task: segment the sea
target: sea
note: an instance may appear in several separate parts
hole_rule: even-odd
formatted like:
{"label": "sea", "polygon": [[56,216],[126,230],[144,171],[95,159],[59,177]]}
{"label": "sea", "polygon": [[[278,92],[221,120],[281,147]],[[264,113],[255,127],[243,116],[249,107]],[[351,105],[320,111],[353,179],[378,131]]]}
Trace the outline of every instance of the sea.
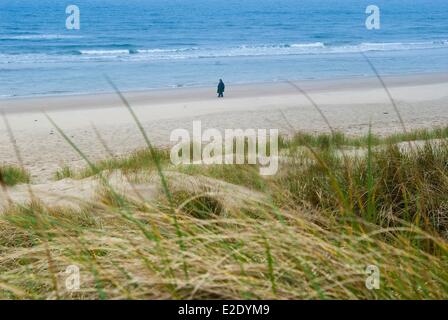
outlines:
{"label": "sea", "polygon": [[[448,71],[448,0],[169,0],[1,0],[0,5],[0,98],[107,92],[111,91],[106,75],[122,90],[139,90],[183,87],[214,86],[221,77],[228,85],[314,79],[330,79],[373,76],[373,72],[366,59],[370,60],[381,75],[401,75]],[[365,10],[372,5],[378,9],[379,29],[366,28],[366,20],[373,12]],[[79,9],[79,29],[70,24],[73,11],[67,10],[71,5]]]}

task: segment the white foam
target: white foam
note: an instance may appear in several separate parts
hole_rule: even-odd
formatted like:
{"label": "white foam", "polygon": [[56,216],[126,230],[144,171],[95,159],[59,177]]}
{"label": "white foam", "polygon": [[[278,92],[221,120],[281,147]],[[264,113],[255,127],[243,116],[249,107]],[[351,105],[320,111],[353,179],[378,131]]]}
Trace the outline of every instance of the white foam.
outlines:
{"label": "white foam", "polygon": [[17,63],[35,63],[83,61],[142,61],[165,60],[193,59],[206,58],[237,57],[266,56],[298,55],[313,54],[334,54],[353,53],[375,51],[389,51],[412,50],[448,48],[448,40],[439,40],[437,41],[418,42],[364,43],[350,45],[327,45],[321,42],[271,45],[243,45],[235,47],[221,48],[201,48],[197,47],[185,48],[172,48],[168,49],[164,48],[138,49],[134,50],[126,49],[102,49],[80,50],[76,56],[72,52],[65,54],[52,54],[38,53],[16,54],[0,54],[0,64]]}
{"label": "white foam", "polygon": [[129,54],[131,52],[128,50],[80,50],[80,53],[83,55],[102,56],[120,56]]}
{"label": "white foam", "polygon": [[74,35],[70,35],[50,34],[36,34],[32,35],[14,35],[0,36],[0,40],[50,40],[69,39],[77,39],[82,38],[82,36]]}

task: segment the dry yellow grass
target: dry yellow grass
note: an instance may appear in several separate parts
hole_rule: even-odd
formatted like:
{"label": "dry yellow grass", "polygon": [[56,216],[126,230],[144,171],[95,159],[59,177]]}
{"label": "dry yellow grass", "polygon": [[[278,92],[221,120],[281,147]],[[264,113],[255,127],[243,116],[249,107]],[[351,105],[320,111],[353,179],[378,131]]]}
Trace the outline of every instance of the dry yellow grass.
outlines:
{"label": "dry yellow grass", "polygon": [[[235,166],[234,170],[204,169],[202,173],[217,179],[231,180],[239,185],[212,188],[220,183],[201,178],[200,171],[191,172],[197,179],[196,188],[169,173],[164,174],[170,193],[169,199],[163,191],[154,199],[129,197],[109,186],[106,178],[96,201],[83,203],[80,210],[44,206],[37,201],[23,206],[11,205],[0,218],[0,297],[12,299],[54,299],[58,298],[81,299],[446,299],[448,295],[447,242],[443,232],[430,223],[421,223],[404,215],[402,206],[391,207],[387,204],[396,200],[380,196],[396,183],[415,192],[425,190],[434,182],[440,191],[444,190],[445,172],[435,179],[408,181],[422,167],[432,164],[430,172],[444,170],[443,164],[447,153],[428,148],[412,155],[392,158],[393,150],[381,152],[372,159],[386,155],[395,165],[395,170],[409,169],[409,175],[401,182],[390,178],[384,162],[374,161],[379,166],[369,169],[375,177],[372,187],[375,191],[373,211],[368,211],[369,191],[367,180],[359,179],[363,175],[364,161],[340,162],[327,152],[316,154],[324,160],[331,172],[316,164],[298,167],[298,162],[292,160],[278,177],[265,180],[264,185],[255,192],[251,189],[259,179],[256,168]],[[429,193],[433,198],[423,198],[419,207],[409,204],[409,213],[430,213],[443,208],[441,194]],[[65,283],[68,276],[65,272],[71,264],[80,268],[80,290],[67,290]],[[380,289],[371,291],[366,286],[366,267],[378,266],[380,273]],[[338,205],[338,194],[331,186],[332,176],[344,195],[352,195],[348,207]],[[294,189],[297,182],[304,182],[309,187]],[[140,170],[142,176],[153,171],[153,167]],[[351,180],[345,180],[348,166],[351,171]],[[232,172],[243,179],[228,177]]]}

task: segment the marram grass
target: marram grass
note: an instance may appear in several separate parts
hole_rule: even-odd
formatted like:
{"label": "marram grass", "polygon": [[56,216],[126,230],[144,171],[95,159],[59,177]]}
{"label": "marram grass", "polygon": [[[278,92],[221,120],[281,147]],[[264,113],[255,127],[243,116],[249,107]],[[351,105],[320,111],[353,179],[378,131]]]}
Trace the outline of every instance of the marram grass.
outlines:
{"label": "marram grass", "polygon": [[[341,221],[320,216],[319,212],[302,212],[298,209],[280,210],[256,203],[248,204],[245,210],[227,211],[224,217],[211,210],[207,218],[207,209],[217,209],[211,200],[201,205],[196,202],[177,212],[184,248],[177,246],[178,235],[171,221],[170,212],[165,210],[142,210],[104,207],[90,208],[77,212],[47,208],[34,203],[26,207],[9,209],[0,223],[1,258],[0,263],[0,297],[11,299],[97,298],[118,299],[410,299],[447,298],[448,276],[446,270],[446,241],[435,235],[430,235],[411,225],[384,229],[352,219]],[[66,267],[77,265],[81,271],[81,289],[74,292],[67,290],[64,283]],[[364,284],[367,278],[365,270],[368,265],[377,265],[381,272],[380,290],[368,290]],[[428,242],[437,253],[427,253],[412,244],[413,237]],[[259,211],[255,218],[247,213],[253,211]]]}
{"label": "marram grass", "polygon": [[[447,235],[448,147],[445,143],[430,144],[403,151],[391,144],[374,149],[371,137],[367,142],[368,151],[355,156],[345,156],[337,152],[338,146],[313,146],[306,143],[307,152],[284,146],[285,159],[278,175],[270,178],[260,177],[252,166],[230,166],[225,170],[205,166],[173,168],[160,161],[164,171],[180,171],[198,178],[202,175],[239,186],[232,190],[221,190],[221,195],[206,188],[202,190],[176,190],[175,181],[165,176],[171,194],[155,199],[130,199],[114,190],[105,182],[98,201],[83,204],[82,209],[77,210],[47,206],[37,200],[26,205],[12,204],[0,217],[0,298],[15,299],[348,299],[448,299],[448,248]],[[123,174],[147,174],[157,170],[154,164],[133,154],[110,165],[100,161],[89,175],[120,169]],[[80,267],[80,290],[70,291],[65,284],[67,267],[73,265]],[[368,266],[377,266],[380,272],[380,288],[371,290],[366,287]],[[253,197],[236,192],[243,187],[255,193]],[[230,206],[225,197],[239,200],[240,206]]]}

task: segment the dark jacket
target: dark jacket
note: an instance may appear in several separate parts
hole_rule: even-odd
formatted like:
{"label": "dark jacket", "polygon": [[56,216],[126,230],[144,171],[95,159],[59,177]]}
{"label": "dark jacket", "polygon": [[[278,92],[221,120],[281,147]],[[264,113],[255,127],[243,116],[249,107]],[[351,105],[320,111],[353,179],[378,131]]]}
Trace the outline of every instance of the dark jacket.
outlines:
{"label": "dark jacket", "polygon": [[219,81],[217,93],[224,93],[225,89],[225,84],[221,81],[220,83]]}

